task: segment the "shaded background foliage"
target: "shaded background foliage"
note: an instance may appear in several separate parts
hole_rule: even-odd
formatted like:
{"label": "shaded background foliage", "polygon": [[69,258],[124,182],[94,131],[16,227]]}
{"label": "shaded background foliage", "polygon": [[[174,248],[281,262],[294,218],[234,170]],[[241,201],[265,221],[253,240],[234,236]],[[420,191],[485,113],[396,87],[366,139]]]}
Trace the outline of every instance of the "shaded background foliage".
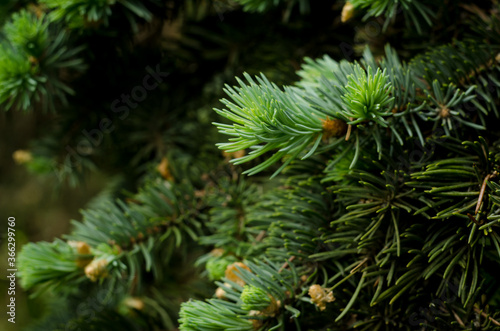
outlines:
{"label": "shaded background foliage", "polygon": [[[223,1],[188,0],[184,1],[149,1],[131,17],[129,7],[119,7],[105,20],[82,21],[79,17],[65,16],[49,30],[54,35],[69,33],[68,47],[86,46],[75,55],[85,66],[76,65],[61,69],[57,78],[70,86],[76,93],[66,95],[67,103],[54,97],[52,109],[41,102],[33,102],[26,113],[19,111],[2,112],[0,121],[2,138],[0,143],[1,211],[16,217],[18,251],[25,242],[53,239],[69,232],[68,219],[82,219],[77,210],[85,206],[93,207],[110,198],[139,199],[124,191],[135,193],[144,181],[159,176],[157,168],[165,157],[170,162],[167,175],[181,181],[187,177],[197,190],[205,189],[217,196],[231,195],[231,200],[214,198],[199,210],[212,208],[212,215],[220,215],[223,222],[229,205],[234,215],[246,214],[254,201],[244,194],[246,187],[236,189],[219,178],[237,176],[241,168],[221,165],[225,157],[214,145],[222,140],[211,122],[222,120],[211,109],[220,106],[224,84],[236,85],[236,78],[246,72],[253,76],[262,73],[278,86],[294,84],[300,78],[297,74],[306,57],[316,58],[327,54],[335,60],[360,58],[367,44],[377,60],[384,52],[384,46],[389,42],[402,60],[408,60],[425,51],[449,42],[454,38],[465,39],[472,35],[471,23],[482,18],[491,6],[491,1],[478,1],[473,7],[464,1],[422,1],[432,19],[431,25],[416,10],[414,18],[398,7],[390,14],[373,6],[357,13],[353,20],[343,23],[340,19],[344,1],[274,1]],[[162,293],[170,293],[177,304],[187,299],[188,289],[199,298],[211,296],[215,287],[193,275],[201,268],[187,267],[203,252],[201,248],[197,251],[180,255],[170,261],[173,272],[164,275],[151,287],[145,286],[143,293],[159,302],[169,314],[145,315],[135,311],[130,316],[140,321],[136,327],[146,329],[151,324],[174,325],[178,307],[163,297]],[[112,102],[142,83],[148,66],[170,73],[157,88],[147,92],[147,98],[135,107],[129,107],[129,115],[122,119],[112,109]],[[76,149],[82,138],[82,131],[98,128],[103,117],[111,119],[115,128],[111,133],[102,135],[102,141],[79,160],[78,166],[67,166],[68,146]],[[18,293],[18,327],[47,312],[46,303],[54,301],[49,292],[31,301]],[[102,329],[102,322],[125,323],[124,329],[133,325],[122,320],[113,309],[118,303],[111,300],[94,323]],[[35,14],[38,7],[30,1],[13,1],[5,4],[0,19],[4,23],[9,14],[27,6]],[[18,149],[29,149],[34,159],[25,169],[15,165],[11,155]],[[286,231],[276,225],[271,228],[272,238],[264,243],[270,251],[284,244],[277,239]],[[66,308],[76,318],[86,299],[76,296]],[[345,181],[333,189],[341,191],[344,184],[355,185],[356,178],[334,173],[330,177]],[[263,185],[278,166],[272,166],[269,171],[249,181]],[[224,237],[203,237],[203,244],[222,243]],[[311,254],[327,253],[332,249],[327,245],[312,248]],[[498,37],[494,32],[486,36],[493,44]],[[52,311],[56,311],[65,304],[55,301]],[[320,322],[308,321],[310,327],[321,328]],[[226,246],[234,245],[237,256],[240,243],[230,242]],[[265,159],[259,158],[249,164],[254,167]],[[260,212],[269,206],[263,206],[253,218],[258,222]],[[54,328],[59,322],[52,316],[50,323]],[[152,274],[142,275],[154,284]],[[62,313],[60,326],[69,318]],[[43,322],[33,330],[48,328]],[[183,284],[176,293],[172,284]],[[53,1],[39,1],[49,7]],[[326,214],[333,207],[325,205]],[[248,190],[258,195],[261,191]],[[360,227],[371,224],[360,222]],[[89,285],[89,291],[97,290]]]}

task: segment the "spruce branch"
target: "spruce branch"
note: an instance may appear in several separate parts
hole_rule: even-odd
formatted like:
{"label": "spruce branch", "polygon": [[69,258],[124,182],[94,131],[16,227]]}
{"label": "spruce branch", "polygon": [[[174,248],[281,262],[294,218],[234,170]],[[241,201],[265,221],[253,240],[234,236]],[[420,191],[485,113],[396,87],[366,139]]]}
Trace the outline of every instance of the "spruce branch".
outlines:
{"label": "spruce branch", "polygon": [[[497,158],[498,153],[495,146],[489,146],[483,138],[479,137],[478,141],[472,142],[468,141],[462,142],[456,139],[449,138],[443,145],[448,148],[458,151],[461,155],[443,160],[437,160],[425,166],[425,170],[411,173],[412,181],[407,182],[407,185],[424,189],[426,194],[430,196],[432,200],[428,200],[429,205],[438,207],[433,200],[440,200],[439,210],[433,218],[444,219],[452,217],[459,217],[465,220],[472,220],[473,229],[478,225],[474,221],[483,220],[486,216],[496,213],[494,206],[496,192],[489,189],[494,186],[494,181],[486,187],[485,182],[496,177],[495,173],[499,166]],[[491,196],[493,200],[486,200],[486,196]],[[475,215],[473,220],[467,215]],[[486,207],[480,214],[481,207]]]}
{"label": "spruce branch", "polygon": [[76,286],[84,280],[78,261],[79,256],[77,250],[67,243],[58,239],[51,243],[46,242],[30,243],[24,246],[19,256],[19,268],[20,272],[21,286],[26,289],[30,289],[39,284],[45,284],[43,291],[49,288],[56,289],[63,287],[70,288]]}
{"label": "spruce branch", "polygon": [[[449,31],[431,31],[430,51],[406,63],[396,53],[412,56],[419,50],[410,30],[388,29],[387,39],[402,35],[404,43],[386,48],[384,57],[379,42],[366,49],[360,62],[336,61],[326,55],[318,60],[306,59],[293,86],[278,87],[267,73],[254,78],[246,74],[236,87],[226,86],[225,109],[215,111],[226,119],[214,125],[230,139],[219,145],[227,162],[233,156],[236,164],[253,161],[246,173],[255,174],[271,167],[288,180],[263,182],[261,177],[242,178],[234,165],[207,173],[223,157],[207,148],[209,139],[192,123],[213,121],[203,110],[211,108],[203,97],[201,110],[187,102],[198,91],[217,90],[230,71],[212,77],[207,65],[198,77],[210,77],[209,87],[175,80],[165,91],[180,83],[187,96],[168,100],[169,116],[163,116],[164,97],[147,104],[148,112],[132,112],[123,146],[137,147],[132,162],[134,170],[142,159],[155,160],[145,166],[145,181],[137,193],[115,201],[110,193],[85,211],[66,242],[36,243],[24,246],[19,263],[22,278],[30,288],[47,289],[75,304],[67,306],[66,318],[56,321],[60,330],[69,323],[83,329],[175,329],[180,301],[179,330],[372,330],[457,329],[476,328],[494,330],[498,325],[498,266],[500,262],[500,137],[498,131],[499,59],[498,17],[488,19],[484,13],[498,16],[498,3],[488,12],[484,4],[452,7],[479,13],[484,24],[482,37],[439,47]],[[35,14],[10,26],[10,37],[3,43],[5,63],[18,61],[7,53],[22,53],[19,68],[0,68],[6,81],[28,89],[21,79],[41,78],[29,96],[43,102],[41,89],[51,90],[60,69],[79,67],[77,55],[58,28],[70,26],[87,35],[115,32],[113,23],[125,20],[144,22],[143,9],[134,1],[45,1],[54,3],[41,23]],[[386,28],[400,7],[418,31],[437,13],[444,23],[454,18],[436,10],[441,1],[349,1],[343,16],[354,18],[352,2],[372,15],[386,15]],[[106,291],[105,306],[90,321],[67,313],[98,291]],[[239,0],[245,5],[264,10],[285,3],[290,11],[298,1]],[[17,33],[29,36],[44,47],[39,57],[32,59],[23,45],[27,39],[11,37]],[[204,27],[205,2],[196,10],[188,0],[182,20],[197,20]],[[16,160],[42,166],[41,154],[17,153]],[[196,32],[221,45],[227,42],[211,29]],[[56,12],[61,17],[47,25],[47,41],[40,29]],[[191,284],[201,274],[215,284],[217,290],[203,282]],[[456,37],[472,29],[467,22],[460,22]],[[12,95],[6,102],[22,103],[26,96]],[[300,51],[315,55],[308,42]],[[149,11],[157,1],[140,3]],[[244,54],[237,46],[234,54]],[[29,70],[22,66],[28,58]],[[53,137],[52,146],[61,145]],[[123,60],[132,54],[122,53]]]}
{"label": "spruce branch", "polygon": [[499,114],[494,99],[496,94],[500,88],[498,65],[498,60],[492,46],[482,44],[480,45],[475,42],[463,42],[457,41],[452,45],[448,45],[440,47],[423,55],[415,57],[409,64],[410,68],[417,78],[414,83],[419,87],[432,93],[434,89],[435,80],[446,87],[449,83],[453,83],[456,87],[461,88],[467,91],[475,86],[476,99],[466,98],[466,101],[470,101],[474,107],[474,115],[477,115],[482,126],[485,126],[486,116],[492,112],[498,119]]}
{"label": "spruce branch", "polygon": [[[211,188],[207,188],[207,195],[211,197],[207,200],[207,206],[209,209],[206,222],[204,224],[209,230],[207,234],[200,237],[199,243],[203,245],[212,245],[223,251],[224,256],[222,261],[235,256],[249,258],[260,251],[260,246],[255,244],[260,231],[250,225],[249,217],[252,213],[256,203],[261,195],[262,191],[257,185],[249,183],[242,177],[237,177],[230,179],[224,177],[219,179],[216,187]],[[199,263],[205,260],[207,256],[200,258]],[[207,271],[209,266],[207,263]]]}
{"label": "spruce branch", "polygon": [[[143,269],[147,272],[153,272],[156,277],[160,274],[159,265],[155,261],[165,254],[171,256],[175,246],[179,247],[184,239],[196,240],[201,229],[197,216],[198,211],[193,206],[195,198],[192,191],[183,190],[180,185],[174,190],[169,182],[159,182],[147,185],[134,196],[131,202],[127,204],[120,200],[114,203],[108,201],[91,210],[81,211],[84,217],[83,222],[72,221],[75,228],[72,234],[65,236],[71,241],[67,244],[59,240],[52,243],[31,244],[23,248],[20,268],[25,286],[29,288],[39,284],[57,284],[60,277],[77,277],[80,282],[86,278],[95,281],[107,278],[111,283],[123,277],[123,272],[128,273],[130,282],[139,276]],[[77,268],[78,257],[71,246],[70,242],[79,242],[89,246],[93,260],[85,264],[85,270]],[[53,267],[65,271],[62,275],[51,271]],[[46,255],[55,260],[51,263],[46,265]],[[163,250],[158,248],[169,241],[175,245],[165,245]],[[52,272],[37,269],[40,264]],[[58,260],[64,263],[58,268]],[[75,266],[70,268],[71,263]]]}
{"label": "spruce branch", "polygon": [[412,23],[419,34],[422,34],[421,20],[423,19],[428,26],[432,26],[432,20],[431,19],[435,17],[435,13],[433,11],[428,5],[423,3],[423,1],[401,0],[349,0],[348,2],[356,9],[367,9],[367,12],[363,19],[365,20],[370,17],[385,15],[386,19],[383,28],[386,30],[390,22],[395,20],[397,14],[399,14],[399,10],[402,10],[405,16],[407,23]]}
{"label": "spruce branch", "polygon": [[182,303],[181,307],[179,323],[180,323],[179,329],[183,331],[198,331],[213,330],[236,331],[240,330],[245,331],[253,331],[254,329],[252,322],[248,319],[240,318],[237,314],[244,312],[236,304],[227,302],[220,300],[213,299],[206,302],[197,301],[195,300]]}
{"label": "spruce branch", "polygon": [[468,126],[477,130],[484,130],[485,126],[476,124],[469,119],[461,105],[474,99],[475,95],[473,93],[475,86],[471,86],[463,93],[452,84],[449,84],[444,94],[437,80],[435,80],[432,85],[433,95],[428,95],[429,102],[426,104],[425,111],[423,111],[418,115],[425,120],[431,120],[436,122],[434,130],[439,122],[444,129],[446,135],[451,135],[451,132],[456,130],[453,124],[457,122],[462,125]]}
{"label": "spruce branch", "polygon": [[339,63],[335,61],[328,55],[324,55],[322,58],[314,59],[307,57],[303,59],[304,63],[302,64],[301,69],[296,74],[302,78],[295,84],[298,86],[305,89],[314,89],[320,87],[320,80],[324,77],[327,79],[332,80],[337,79],[335,73],[336,69],[339,67]]}
{"label": "spruce branch", "polygon": [[40,86],[47,82],[47,78],[38,76],[37,73],[39,69],[37,65],[33,66],[28,57],[19,57],[15,50],[7,45],[0,45],[0,103],[3,104],[6,110],[13,108],[15,106],[21,109],[25,110],[29,109],[33,100],[41,100],[37,92]]}
{"label": "spruce branch", "polygon": [[373,75],[371,66],[366,72],[359,65],[355,65],[354,70],[354,74],[347,76],[348,82],[347,86],[345,87],[346,91],[342,98],[346,106],[343,115],[351,120],[348,124],[353,125],[364,121],[371,120],[384,127],[387,127],[387,121],[384,120],[384,116],[390,116],[392,113],[388,110],[389,106],[394,99],[389,96],[393,93],[391,84],[387,82],[385,72],[378,69]]}
{"label": "spruce branch", "polygon": [[318,250],[323,241],[318,240],[323,228],[328,226],[331,210],[331,201],[321,193],[324,188],[319,182],[318,178],[310,178],[306,181],[294,180],[288,181],[289,189],[285,190],[280,189],[269,194],[268,200],[255,206],[253,211],[249,216],[251,226],[266,230],[266,235],[261,244],[266,250],[268,258],[274,261],[282,261],[293,256],[306,259]]}
{"label": "spruce branch", "polygon": [[68,44],[68,34],[57,27],[51,26],[45,15],[38,16],[25,10],[12,14],[11,20],[4,27],[6,38],[0,45],[2,51],[0,57],[0,104],[4,104],[6,110],[15,108],[26,111],[35,108],[36,104],[41,104],[43,111],[54,110],[57,102],[67,103],[66,95],[75,93],[65,82],[61,80],[60,69],[80,71],[86,69],[83,60],[77,57],[83,48],[79,47],[70,48]]}
{"label": "spruce branch", "polygon": [[240,298],[243,302],[241,306],[244,310],[256,310],[260,311],[266,309],[271,303],[272,297],[270,297],[266,291],[261,288],[251,285],[245,285],[241,294]]}
{"label": "spruce branch", "polygon": [[[102,24],[107,27],[109,20],[116,8],[122,6],[131,13],[136,16],[147,21],[151,20],[153,16],[151,12],[143,2],[132,0],[94,0],[90,1],[74,0],[41,0],[40,2],[51,10],[49,14],[50,19],[55,22],[59,21],[63,21],[72,28],[95,28]],[[135,24],[133,16],[127,14],[127,17],[132,24]]]}
{"label": "spruce branch", "polygon": [[300,13],[304,14],[308,13],[310,9],[310,0],[236,0],[234,1],[242,5],[244,10],[250,12],[264,12],[272,9],[284,3],[288,4],[286,16],[284,16],[285,22],[289,16],[292,9],[298,2]]}
{"label": "spruce branch", "polygon": [[183,303],[181,307],[180,330],[236,330],[235,327],[239,327],[245,330],[265,330],[278,329],[283,330],[283,317],[287,315],[294,319],[299,317],[300,311],[293,307],[297,300],[305,294],[304,291],[297,295],[299,284],[298,272],[292,263],[288,262],[289,268],[285,269],[280,268],[281,263],[245,261],[229,266],[226,272],[226,277],[222,279],[225,283],[217,282],[222,290],[222,297],[226,300],[210,299],[205,302],[191,301]]}
{"label": "spruce branch", "polygon": [[[249,154],[233,161],[236,164],[247,162],[272,150],[279,149],[273,156],[259,165],[244,172],[251,175],[263,170],[285,156],[288,157],[281,167],[273,174],[273,178],[294,159],[299,156],[304,159],[312,155],[318,147],[323,137],[338,137],[345,133],[344,121],[354,126],[367,120],[386,127],[388,122],[383,117],[392,115],[390,103],[394,100],[390,97],[391,91],[391,84],[386,82],[385,73],[378,70],[373,74],[370,66],[366,72],[358,65],[344,64],[336,68],[347,69],[348,75],[342,79],[342,74],[334,76],[340,80],[325,83],[328,88],[320,92],[326,99],[324,103],[312,104],[306,101],[318,96],[314,91],[306,90],[305,93],[292,88],[286,88],[282,91],[263,76],[257,78],[258,84],[247,75],[249,86],[239,80],[240,87],[226,87],[226,93],[233,98],[234,103],[225,99],[221,101],[230,109],[226,110],[214,109],[217,113],[235,122],[233,125],[214,123],[221,133],[235,137],[230,139],[231,142],[218,144],[219,148],[232,152],[248,148],[253,149]],[[359,147],[365,140],[359,138],[359,134],[356,132],[355,150],[359,153]],[[375,135],[380,136],[377,125],[375,125]],[[344,81],[346,86],[332,85]],[[382,141],[376,139],[379,147]],[[342,141],[337,138],[337,144]]]}
{"label": "spruce branch", "polygon": [[45,50],[48,46],[49,40],[49,33],[48,29],[49,23],[45,18],[45,14],[38,17],[36,15],[25,10],[18,11],[11,16],[11,20],[3,28],[6,38],[11,42],[14,47],[22,50],[31,57],[33,60],[41,58]]}
{"label": "spruce branch", "polygon": [[287,89],[283,91],[269,81],[264,75],[256,78],[257,84],[248,74],[244,74],[249,85],[238,79],[240,87],[232,87],[226,86],[225,92],[232,98],[233,102],[223,98],[222,102],[229,108],[224,110],[214,109],[218,114],[236,123],[232,125],[218,123],[214,123],[218,128],[220,132],[232,137],[228,143],[218,143],[219,148],[232,152],[249,148],[253,150],[247,155],[231,161],[236,164],[240,164],[254,159],[268,152],[278,149],[268,160],[244,172],[253,175],[263,170],[284,157],[288,157],[282,166],[274,173],[272,177],[276,175],[295,158],[300,156],[305,159],[314,153],[321,141],[323,134],[322,120],[323,115],[314,109],[305,101]]}

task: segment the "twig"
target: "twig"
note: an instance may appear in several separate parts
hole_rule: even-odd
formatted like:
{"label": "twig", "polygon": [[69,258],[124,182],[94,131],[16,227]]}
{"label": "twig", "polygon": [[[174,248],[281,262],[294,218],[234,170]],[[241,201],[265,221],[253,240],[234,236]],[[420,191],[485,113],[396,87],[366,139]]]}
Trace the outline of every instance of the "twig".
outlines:
{"label": "twig", "polygon": [[497,321],[491,317],[490,317],[483,311],[479,310],[479,308],[475,307],[474,306],[474,310],[477,314],[478,313],[482,316],[489,319],[492,323],[498,326],[500,326],[500,322]]}
{"label": "twig", "polygon": [[[352,129],[352,125],[350,124],[348,124],[348,127],[345,140],[348,141],[349,138],[351,134]],[[352,117],[350,118],[349,118],[352,122],[354,119]]]}
{"label": "twig", "polygon": [[288,267],[288,263],[293,261],[296,257],[295,256],[291,256],[288,260],[288,261],[283,264],[279,270],[278,273],[281,273],[284,269]]}
{"label": "twig", "polygon": [[458,315],[456,313],[453,309],[452,312],[455,318],[458,322],[461,325],[459,326],[465,327],[465,325]]}
{"label": "twig", "polygon": [[256,242],[260,242],[264,237],[266,233],[265,229],[264,231],[263,229],[257,236],[255,239],[254,245],[255,243]]}
{"label": "twig", "polygon": [[351,274],[354,273],[363,265],[368,261],[368,257],[365,257],[357,266],[350,271]]}
{"label": "twig", "polygon": [[476,216],[479,211],[480,207],[481,206],[484,195],[486,189],[487,181],[492,178],[496,177],[498,174],[497,170],[496,172],[495,170],[492,174],[488,174],[484,179],[481,188],[478,201],[476,206],[475,213]]}
{"label": "twig", "polygon": [[478,222],[474,216],[469,213],[467,213],[467,215],[471,221],[478,225],[482,225],[482,223]]}

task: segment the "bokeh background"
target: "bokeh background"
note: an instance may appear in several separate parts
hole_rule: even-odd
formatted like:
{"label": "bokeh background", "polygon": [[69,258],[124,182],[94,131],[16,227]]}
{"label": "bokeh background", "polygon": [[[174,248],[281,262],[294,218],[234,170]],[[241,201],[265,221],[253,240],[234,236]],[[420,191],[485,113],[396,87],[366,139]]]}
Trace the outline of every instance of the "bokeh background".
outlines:
{"label": "bokeh background", "polygon": [[[11,216],[16,218],[16,252],[20,253],[21,246],[29,241],[51,241],[55,238],[69,232],[71,219],[80,219],[79,210],[84,207],[101,189],[106,184],[106,177],[97,173],[92,174],[86,183],[77,188],[71,188],[67,185],[58,186],[53,177],[36,175],[28,171],[26,167],[15,163],[13,156],[14,151],[29,148],[29,143],[40,135],[45,123],[51,121],[51,116],[34,113],[25,114],[20,112],[10,112],[0,111],[0,206],[1,224],[0,232],[1,238],[0,259],[1,305],[5,308],[10,297],[7,293],[8,283],[6,278],[7,260],[7,244],[5,237],[7,230],[7,218]],[[16,290],[16,325],[9,323],[3,307],[0,322],[0,330],[20,330],[43,312],[44,301],[42,297],[32,300],[28,300],[28,295],[17,283]]]}
{"label": "bokeh background", "polygon": [[[217,11],[205,1],[205,7],[183,7],[183,19],[167,20],[135,36],[129,60],[108,58],[106,52],[117,47],[104,38],[91,36],[85,41],[93,48],[85,55],[94,61],[83,83],[80,87],[85,92],[70,100],[79,107],[64,110],[66,118],[62,120],[59,114],[0,110],[0,216],[0,260],[1,304],[4,308],[9,297],[6,290],[7,246],[5,239],[8,216],[16,217],[16,252],[20,252],[22,245],[28,242],[50,241],[70,232],[71,219],[81,220],[79,210],[84,209],[113,179],[114,174],[130,175],[131,188],[141,173],[132,173],[129,169],[151,162],[157,162],[162,153],[155,151],[153,133],[165,139],[164,145],[171,143],[164,134],[169,112],[177,116],[189,110],[189,120],[209,125],[216,117],[212,109],[223,95],[222,88],[225,83],[235,84],[234,76],[242,76],[245,71],[253,75],[263,72],[278,85],[291,84],[299,78],[295,73],[300,67],[305,56],[316,58],[327,54],[336,59],[354,60],[368,44],[376,55],[382,54],[384,45],[390,43],[397,48],[401,58],[408,58],[424,49],[430,42],[426,36],[406,32],[402,39],[404,23],[399,15],[397,24],[382,35],[383,19],[371,18],[358,28],[353,24],[339,21],[344,1],[317,1],[310,15],[301,15],[297,9],[287,13],[281,7],[264,14],[244,13],[240,8]],[[34,141],[50,135],[57,142],[66,134],[76,142],[80,137],[66,130],[54,130],[55,124],[79,125],[79,130],[95,128],[112,100],[141,81],[144,75],[144,67],[160,62],[172,70],[172,77],[140,106],[127,122],[105,141],[96,153],[95,160],[99,170],[87,173],[84,180],[75,187],[59,183],[53,173],[32,174],[26,166],[17,164],[12,157],[17,150],[30,150]],[[43,296],[31,300],[18,284],[16,288],[16,326],[6,322],[5,308],[1,309],[0,330],[20,330],[43,314],[47,300]],[[447,40],[456,28],[444,20],[433,29],[446,31],[434,38]],[[207,153],[220,153],[212,143]],[[57,150],[46,157],[59,157]],[[132,166],[131,158],[141,160]],[[24,1],[17,1],[21,7]]]}

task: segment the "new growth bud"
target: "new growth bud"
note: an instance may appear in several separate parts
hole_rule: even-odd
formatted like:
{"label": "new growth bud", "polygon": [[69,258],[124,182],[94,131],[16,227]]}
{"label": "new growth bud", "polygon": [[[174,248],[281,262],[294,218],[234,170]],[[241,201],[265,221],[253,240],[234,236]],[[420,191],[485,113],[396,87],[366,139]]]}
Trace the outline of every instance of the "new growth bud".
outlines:
{"label": "new growth bud", "polygon": [[329,290],[324,289],[324,288],[317,284],[315,284],[310,287],[308,292],[312,302],[322,311],[326,309],[326,303],[329,303],[334,301],[335,299],[332,292]]}
{"label": "new growth bud", "polygon": [[266,309],[271,303],[271,296],[264,290],[260,288],[256,287],[252,285],[246,285],[243,290],[240,297],[243,302],[241,307],[246,310],[258,310],[260,311]]}
{"label": "new growth bud", "polygon": [[355,12],[355,8],[353,4],[351,2],[347,1],[343,7],[341,15],[341,22],[344,23],[348,21],[348,20],[352,18]]}
{"label": "new growth bud", "polygon": [[219,280],[224,277],[227,267],[231,264],[235,262],[235,258],[233,256],[219,257],[214,256],[209,259],[206,264],[206,268],[209,277],[211,281]]}
{"label": "new growth bud", "polygon": [[88,278],[93,282],[97,281],[99,279],[106,278],[108,275],[107,264],[108,266],[108,261],[104,259],[93,259],[92,262],[85,267],[85,273]]}
{"label": "new growth bud", "polygon": [[241,273],[240,272],[237,268],[238,267],[241,269],[245,269],[249,271],[251,271],[246,265],[240,262],[236,262],[236,263],[231,264],[226,268],[225,273],[225,277],[229,280],[241,286],[243,286],[246,284],[244,280],[240,278]]}
{"label": "new growth bud", "polygon": [[88,256],[92,254],[91,253],[90,246],[86,243],[82,241],[68,241],[68,243],[71,247],[75,248],[78,255],[76,259],[76,263],[79,268],[83,268],[89,264],[92,260],[92,258]]}

